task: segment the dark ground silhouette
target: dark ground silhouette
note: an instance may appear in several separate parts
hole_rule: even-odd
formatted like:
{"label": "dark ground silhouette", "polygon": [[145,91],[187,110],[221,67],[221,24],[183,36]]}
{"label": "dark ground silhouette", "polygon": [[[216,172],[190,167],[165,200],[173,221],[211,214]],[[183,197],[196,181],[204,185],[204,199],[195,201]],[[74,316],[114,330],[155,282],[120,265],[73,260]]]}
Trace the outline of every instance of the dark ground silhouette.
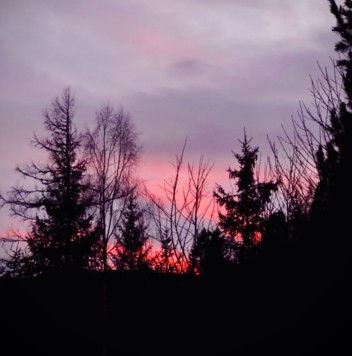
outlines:
{"label": "dark ground silhouette", "polygon": [[251,354],[255,352],[285,355],[308,355],[323,351],[329,354],[346,354],[351,348],[350,340],[351,330],[351,294],[344,271],[335,271],[333,275],[315,273],[313,268],[305,273],[279,271],[259,270],[236,270],[221,278],[215,276],[206,278],[187,275],[171,275],[151,273],[127,273],[113,272],[108,275],[108,295],[107,322],[104,331],[102,273],[93,273],[22,280],[2,279],[0,284],[1,298],[1,340],[7,355],[33,354],[38,355],[103,355],[103,342],[107,355],[149,354],[156,355],[192,355]]}

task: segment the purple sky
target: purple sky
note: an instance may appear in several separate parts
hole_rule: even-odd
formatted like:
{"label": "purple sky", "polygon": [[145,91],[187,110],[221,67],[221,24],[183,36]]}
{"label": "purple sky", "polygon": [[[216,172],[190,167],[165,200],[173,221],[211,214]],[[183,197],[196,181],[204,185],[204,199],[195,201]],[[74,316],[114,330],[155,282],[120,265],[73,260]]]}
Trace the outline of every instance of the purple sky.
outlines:
{"label": "purple sky", "polygon": [[[243,137],[244,126],[254,146],[259,146],[264,155],[269,152],[266,134],[274,139],[281,131],[280,124],[289,127],[291,116],[297,112],[300,100],[310,104],[310,75],[318,76],[317,61],[324,66],[329,65],[337,37],[330,31],[335,22],[326,0],[68,0],[52,1],[44,0],[0,0],[0,143],[0,190],[5,193],[20,177],[13,172],[16,165],[38,157],[38,152],[29,146],[34,131],[41,134],[43,126],[42,110],[69,85],[76,98],[76,125],[81,129],[93,123],[95,112],[103,105],[109,103],[118,108],[122,106],[129,112],[138,131],[143,148],[139,175],[151,184],[160,183],[173,172],[168,170],[188,135],[186,160],[197,160],[201,154],[215,164],[210,183],[227,181],[226,169],[236,163],[231,152],[239,150],[238,139]],[[7,212],[4,208],[0,213],[0,234],[11,225]]]}

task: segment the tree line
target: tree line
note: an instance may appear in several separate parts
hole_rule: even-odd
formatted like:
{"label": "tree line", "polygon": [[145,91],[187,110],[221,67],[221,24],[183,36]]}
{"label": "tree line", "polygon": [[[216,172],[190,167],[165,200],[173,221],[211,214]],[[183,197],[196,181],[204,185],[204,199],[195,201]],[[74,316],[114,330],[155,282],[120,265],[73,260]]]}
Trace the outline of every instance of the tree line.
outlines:
{"label": "tree line", "polygon": [[[173,177],[164,181],[163,198],[154,196],[136,176],[135,169],[140,157],[141,146],[131,116],[122,109],[116,110],[111,106],[104,106],[97,112],[94,129],[79,133],[74,125],[75,109],[75,97],[67,87],[44,112],[45,137],[33,136],[33,145],[47,154],[46,164],[31,163],[15,169],[22,177],[31,179],[32,187],[15,186],[6,194],[0,194],[1,205],[9,208],[12,215],[19,217],[28,223],[29,230],[25,235],[17,234],[17,239],[4,239],[3,243],[13,241],[9,256],[1,261],[1,274],[25,277],[53,272],[93,270],[97,271],[120,270],[131,271],[152,270],[162,273],[183,273],[202,274],[223,273],[241,266],[254,264],[269,265],[285,264],[289,261],[315,261],[326,263],[331,267],[346,260],[349,255],[349,205],[352,195],[348,168],[352,159],[352,1],[347,0],[339,7],[334,0],[329,0],[330,9],[337,21],[332,30],[340,37],[334,48],[339,58],[332,61],[332,73],[320,67],[321,78],[312,82],[311,90],[314,106],[310,107],[301,102],[297,118],[292,118],[292,130],[283,127],[283,134],[274,141],[268,136],[272,154],[264,170],[259,163],[259,149],[245,131],[240,140],[241,152],[233,152],[235,163],[226,171],[234,189],[228,191],[219,184],[213,193],[208,191],[207,183],[213,165],[202,156],[197,163],[184,163],[185,144],[176,159]],[[185,180],[182,174],[185,165],[186,169]]]}

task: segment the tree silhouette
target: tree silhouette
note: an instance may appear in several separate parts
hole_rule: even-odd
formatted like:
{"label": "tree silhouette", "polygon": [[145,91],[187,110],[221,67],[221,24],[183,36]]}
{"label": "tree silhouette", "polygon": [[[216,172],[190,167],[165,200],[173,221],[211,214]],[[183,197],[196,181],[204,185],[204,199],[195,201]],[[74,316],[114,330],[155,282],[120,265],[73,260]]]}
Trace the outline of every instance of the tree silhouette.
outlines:
{"label": "tree silhouette", "polygon": [[352,1],[345,1],[343,6],[337,6],[335,0],[330,0],[330,8],[337,21],[332,30],[340,36],[340,40],[336,43],[335,48],[340,57],[336,64],[342,79],[342,91],[338,105],[329,107],[329,121],[325,128],[329,138],[324,145],[320,144],[316,152],[317,168],[319,179],[315,192],[311,210],[312,223],[321,238],[325,236],[324,243],[329,250],[332,237],[336,238],[334,245],[338,246],[339,254],[348,252],[346,233],[349,229],[349,223],[350,213],[347,207],[352,197],[352,186],[350,180],[350,168],[352,160],[352,38],[351,34],[352,26]]}
{"label": "tree silhouette", "polygon": [[120,222],[121,214],[127,198],[134,188],[135,184],[132,180],[132,172],[137,162],[140,149],[137,139],[137,134],[131,120],[131,117],[121,109],[117,112],[110,106],[103,106],[96,116],[96,128],[92,131],[87,131],[85,135],[85,147],[89,163],[88,167],[92,177],[94,194],[97,204],[98,211],[95,217],[96,224],[100,227],[100,242],[102,254],[102,270],[107,270],[111,252],[111,245],[109,245],[116,231],[117,227]]}
{"label": "tree silhouette", "polygon": [[[164,180],[163,190],[165,199],[157,198],[146,189],[146,195],[150,202],[153,208],[153,220],[156,231],[156,238],[159,242],[162,248],[162,252],[166,253],[164,260],[165,261],[166,256],[171,257],[173,264],[177,270],[183,273],[188,271],[190,259],[189,253],[192,247],[193,243],[197,239],[202,228],[207,226],[211,226],[214,209],[214,198],[208,190],[208,177],[213,166],[201,156],[197,163],[188,163],[186,172],[183,171],[184,157],[186,147],[187,139],[186,139],[180,155],[176,155],[176,161],[174,165],[174,175],[168,179]],[[170,246],[173,252],[170,254]]]}
{"label": "tree silhouette", "polygon": [[153,268],[156,271],[163,273],[173,273],[177,272],[177,268],[173,262],[173,251],[174,253],[173,247],[172,240],[170,236],[170,230],[166,227],[161,225],[162,223],[160,217],[156,217],[156,215],[152,215],[154,223],[157,227],[158,235],[158,240],[160,244],[160,250],[156,251],[155,255],[152,260]]}
{"label": "tree silhouette", "polygon": [[235,194],[231,193],[225,192],[224,188],[218,185],[214,195],[220,207],[225,209],[225,213],[219,210],[219,225],[224,234],[232,240],[236,248],[238,248],[236,259],[241,260],[247,259],[254,246],[258,243],[263,229],[263,214],[272,194],[277,188],[277,184],[273,182],[260,182],[256,180],[254,172],[258,155],[259,147],[252,148],[250,144],[251,140],[247,138],[245,131],[243,141],[239,140],[241,144],[241,154],[233,153],[239,164],[239,169],[228,169],[229,178],[234,180],[237,187]]}
{"label": "tree silhouette", "polygon": [[190,253],[190,272],[206,275],[215,274],[219,274],[223,272],[226,265],[226,252],[227,248],[226,241],[219,228],[212,230],[203,228],[200,232],[197,240],[195,240]]}
{"label": "tree silhouette", "polygon": [[[95,261],[96,234],[92,226],[92,214],[88,212],[92,201],[88,182],[85,177],[86,167],[86,162],[78,158],[78,151],[80,144],[77,132],[73,125],[74,111],[74,99],[69,88],[63,91],[61,98],[57,97],[52,103],[51,107],[44,114],[45,119],[44,124],[49,136],[41,139],[34,135],[34,146],[47,152],[49,156],[47,164],[42,166],[33,163],[22,168],[17,167],[17,172],[21,173],[23,177],[33,179],[36,183],[33,189],[21,187],[13,188],[6,198],[2,197],[3,203],[9,205],[11,212],[27,221],[31,221],[31,231],[24,237],[29,250],[29,255],[27,267],[33,269],[33,273],[38,273],[50,270],[79,270],[87,268]],[[18,258],[18,252],[15,257]]]}
{"label": "tree silhouette", "polygon": [[120,270],[133,271],[138,271],[149,266],[148,255],[150,250],[150,246],[147,246],[148,238],[147,230],[148,226],[145,219],[145,211],[139,207],[136,193],[133,193],[128,197],[126,206],[123,212],[116,236],[116,254],[113,259],[116,267]]}

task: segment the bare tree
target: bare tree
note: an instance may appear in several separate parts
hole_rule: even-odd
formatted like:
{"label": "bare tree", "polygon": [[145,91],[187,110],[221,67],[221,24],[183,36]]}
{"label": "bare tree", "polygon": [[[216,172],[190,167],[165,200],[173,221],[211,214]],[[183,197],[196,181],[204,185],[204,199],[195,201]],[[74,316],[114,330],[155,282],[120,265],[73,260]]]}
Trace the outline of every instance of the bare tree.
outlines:
{"label": "bare tree", "polygon": [[[107,271],[113,263],[112,259],[115,246],[114,238],[121,220],[123,211],[128,201],[128,198],[135,188],[136,183],[133,180],[133,170],[137,163],[141,147],[138,142],[138,137],[130,116],[122,108],[117,112],[109,105],[105,105],[97,112],[95,127],[93,130],[87,130],[84,136],[85,144],[85,150],[88,162],[88,169],[91,176],[97,212],[95,216],[95,224],[98,226],[101,257],[101,263],[100,267],[103,271],[103,334],[105,335],[107,331],[108,307],[108,294]],[[105,343],[102,344],[102,352],[104,356],[107,352]]]}
{"label": "bare tree", "polygon": [[294,221],[298,214],[308,217],[309,212],[317,186],[321,178],[319,174],[317,153],[320,147],[326,147],[332,136],[332,130],[330,118],[331,112],[337,111],[341,104],[343,90],[341,69],[332,58],[332,71],[317,64],[322,78],[315,80],[311,77],[311,93],[312,101],[311,105],[301,102],[296,116],[291,118],[292,126],[291,131],[282,126],[283,135],[277,137],[277,144],[268,137],[268,139],[273,155],[273,160],[271,164],[271,169],[279,184],[278,203],[290,221],[295,225]]}
{"label": "bare tree", "polygon": [[[336,19],[336,25],[331,29],[340,37],[335,45],[335,50],[338,55],[338,60],[331,59],[332,68],[323,68],[318,64],[320,72],[320,79],[316,80],[311,79],[311,92],[312,102],[308,105],[301,102],[297,117],[292,119],[292,133],[284,129],[284,135],[278,138],[278,148],[271,141],[271,147],[274,154],[274,169],[281,180],[280,190],[283,204],[290,224],[294,229],[293,233],[300,238],[309,229],[309,239],[305,239],[308,261],[312,258],[314,252],[315,261],[314,265],[324,266],[322,262],[331,270],[350,258],[350,240],[345,231],[349,231],[350,212],[346,207],[352,199],[352,190],[350,182],[350,168],[352,157],[352,42],[351,32],[352,4],[351,0],[345,0],[344,4],[338,5],[335,0],[329,0],[331,12]],[[306,220],[305,229],[302,234],[297,229],[296,218]]]}
{"label": "bare tree", "polygon": [[123,208],[126,203],[126,199],[135,188],[135,184],[132,180],[132,172],[138,160],[139,153],[141,148],[137,141],[138,136],[136,132],[130,116],[122,108],[117,112],[110,106],[108,105],[101,108],[96,117],[96,125],[93,131],[88,130],[85,135],[86,143],[86,152],[88,156],[89,169],[92,176],[98,212],[96,222],[100,229],[101,235],[100,241],[102,250],[102,267],[104,271],[108,269],[108,263],[112,249],[110,244],[120,220]]}
{"label": "bare tree", "polygon": [[164,255],[164,262],[168,264],[167,270],[170,264],[176,267],[179,272],[183,273],[187,271],[189,263],[189,254],[194,241],[197,240],[200,232],[203,227],[209,227],[212,223],[215,203],[211,192],[207,191],[208,178],[213,166],[201,156],[198,163],[188,163],[185,175],[183,169],[184,157],[187,141],[186,139],[181,151],[181,155],[176,155],[176,161],[173,165],[174,169],[174,175],[170,178],[165,180],[162,187],[164,194],[164,200],[155,196],[146,189],[146,194],[154,206],[154,219],[156,230],[156,239],[160,242]]}

